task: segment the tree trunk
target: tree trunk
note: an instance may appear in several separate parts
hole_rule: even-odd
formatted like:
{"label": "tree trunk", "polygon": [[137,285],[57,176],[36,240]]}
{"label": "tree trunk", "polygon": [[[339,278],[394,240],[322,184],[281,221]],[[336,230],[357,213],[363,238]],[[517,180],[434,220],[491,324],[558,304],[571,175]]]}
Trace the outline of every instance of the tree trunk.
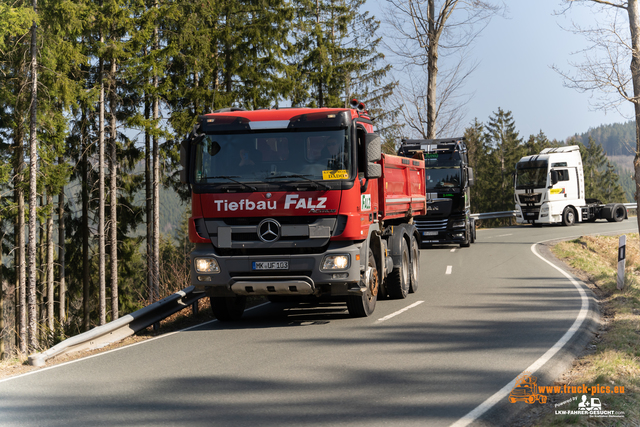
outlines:
{"label": "tree trunk", "polygon": [[47,254],[47,325],[49,329],[49,332],[53,331],[55,326],[54,321],[55,318],[54,313],[54,262],[53,233],[53,198],[49,191],[47,194],[47,206],[48,214],[46,222],[47,232],[46,231]]}
{"label": "tree trunk", "polygon": [[[59,275],[59,321],[62,328],[66,325],[66,288],[65,265],[65,240],[64,207],[64,187],[63,185],[58,196],[58,219],[59,223],[58,228],[58,242],[59,246],[58,251]],[[58,162],[61,166],[65,160],[60,156]]]}
{"label": "tree trunk", "polygon": [[[159,215],[159,190],[160,172],[159,149],[159,143],[157,133],[154,133],[153,138],[153,230],[153,270],[154,292],[154,301],[160,298],[159,271],[159,242],[160,238]],[[159,98],[157,94],[157,90],[159,86],[159,80],[158,76],[159,70],[154,69],[153,82],[155,90],[153,101],[153,119],[156,127],[158,126],[159,114]],[[154,29],[154,49],[159,49],[159,36],[157,25]],[[158,3],[156,0],[155,4],[158,8]]]}
{"label": "tree trunk", "polygon": [[[148,297],[150,305],[155,301],[154,292],[153,267],[153,218],[153,197],[152,174],[152,163],[151,140],[151,136],[149,132],[145,130],[145,177],[146,199],[146,216],[147,234],[146,238],[147,248],[147,281]],[[149,100],[145,100],[145,119],[148,120],[151,116]]]}
{"label": "tree trunk", "polygon": [[[28,308],[28,317],[29,349],[32,351],[38,348],[37,329],[36,284],[36,238],[37,216],[37,173],[38,169],[37,134],[37,85],[38,81],[37,66],[37,27],[35,21],[32,26],[31,43],[31,98],[30,121],[30,171],[29,194],[29,239],[28,243],[29,263]],[[37,0],[33,0],[33,7],[37,14]]]}
{"label": "tree trunk", "polygon": [[112,58],[111,67],[111,86],[110,91],[111,129],[110,134],[111,138],[110,169],[110,256],[111,278],[111,307],[112,315],[111,320],[115,320],[119,318],[118,301],[118,268],[117,245],[117,165],[117,151],[116,147],[117,135],[116,106],[116,60]]}
{"label": "tree trunk", "polygon": [[[99,248],[99,325],[104,325],[106,322],[106,270],[105,225],[105,169],[105,149],[104,145],[105,139],[105,126],[104,122],[105,106],[105,91],[103,77],[103,58],[99,59],[99,82],[100,86],[99,103],[99,200],[99,211],[98,226]],[[104,38],[101,34],[100,39],[101,43],[104,43]]]}
{"label": "tree trunk", "polygon": [[438,29],[435,22],[435,0],[429,0],[428,10],[429,18],[429,33],[428,38],[429,40],[427,64],[428,73],[427,94],[427,139],[436,139],[436,126],[437,110],[436,103],[437,85],[438,63],[438,43],[439,37],[437,33]]}
{"label": "tree trunk", "polygon": [[16,325],[18,341],[16,346],[23,355],[27,352],[26,289],[26,263],[25,220],[25,205],[23,184],[24,180],[24,151],[23,142],[25,137],[22,126],[18,126],[16,130],[14,138],[15,156],[14,155],[15,187],[15,202],[18,208],[15,230],[17,249],[15,263],[17,267],[16,292]]}
{"label": "tree trunk", "polygon": [[[631,69],[634,97],[634,109],[636,121],[636,148],[635,152],[634,165],[636,188],[636,202],[640,204],[640,49],[640,13],[638,0],[629,0],[627,8],[629,18],[630,30],[632,45],[632,54]],[[638,228],[640,229],[640,214],[637,217]]]}
{"label": "tree trunk", "polygon": [[90,198],[88,170],[89,168],[88,152],[90,144],[86,129],[86,112],[83,108],[82,117],[82,161],[81,165],[82,179],[82,226],[83,280],[83,330],[87,332],[90,328],[90,313],[91,309],[90,298],[90,282],[89,259],[89,238],[90,234],[89,223],[89,204]]}

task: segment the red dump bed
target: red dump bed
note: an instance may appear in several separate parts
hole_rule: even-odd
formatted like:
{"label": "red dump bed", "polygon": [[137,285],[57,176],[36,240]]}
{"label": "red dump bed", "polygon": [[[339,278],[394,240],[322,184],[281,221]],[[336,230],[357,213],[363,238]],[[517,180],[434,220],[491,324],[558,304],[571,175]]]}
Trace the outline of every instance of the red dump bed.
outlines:
{"label": "red dump bed", "polygon": [[381,220],[385,220],[404,217],[410,214],[414,216],[426,214],[425,170],[424,161],[391,155],[382,154],[381,164],[383,173],[378,185]]}

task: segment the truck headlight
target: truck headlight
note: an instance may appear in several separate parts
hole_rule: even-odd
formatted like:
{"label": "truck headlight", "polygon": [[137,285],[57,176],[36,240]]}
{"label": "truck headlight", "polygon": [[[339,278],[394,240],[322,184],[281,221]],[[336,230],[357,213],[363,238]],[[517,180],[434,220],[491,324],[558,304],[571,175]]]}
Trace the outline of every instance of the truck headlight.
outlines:
{"label": "truck headlight", "polygon": [[452,227],[464,227],[465,225],[465,221],[463,220],[459,221],[453,221],[452,223]]}
{"label": "truck headlight", "polygon": [[350,264],[350,255],[346,254],[341,254],[337,255],[326,255],[323,260],[321,268],[323,270],[341,270],[349,268]]}
{"label": "truck headlight", "polygon": [[210,258],[195,258],[195,268],[198,273],[219,273],[220,269],[217,260]]}

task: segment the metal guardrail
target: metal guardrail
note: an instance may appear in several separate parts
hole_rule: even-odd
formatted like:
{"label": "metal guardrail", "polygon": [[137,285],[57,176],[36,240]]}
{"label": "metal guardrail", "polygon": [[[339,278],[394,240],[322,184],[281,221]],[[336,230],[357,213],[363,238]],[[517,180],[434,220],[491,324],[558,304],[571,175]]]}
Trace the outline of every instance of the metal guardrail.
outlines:
{"label": "metal guardrail", "polygon": [[[191,305],[207,294],[195,291],[194,285],[189,287],[144,308],[101,326],[67,339],[45,351],[29,355],[29,363],[34,366],[44,366],[47,360],[55,356],[68,353],[99,348],[127,337]],[[515,217],[516,211],[508,211],[470,214],[471,217],[479,220]],[[637,209],[637,203],[627,203],[623,205],[628,209]]]}
{"label": "metal guardrail", "polygon": [[194,292],[196,287],[190,286],[144,308],[101,326],[96,327],[88,331],[67,339],[45,351],[29,355],[29,364],[36,366],[44,366],[47,360],[55,356],[68,353],[99,348],[127,337],[193,304],[207,294],[203,292]]}
{"label": "metal guardrail", "polygon": [[[516,210],[511,211],[494,212],[486,213],[480,213],[470,214],[470,217],[480,220],[486,219],[507,218],[516,216]],[[637,209],[637,203],[624,203],[625,209]]]}

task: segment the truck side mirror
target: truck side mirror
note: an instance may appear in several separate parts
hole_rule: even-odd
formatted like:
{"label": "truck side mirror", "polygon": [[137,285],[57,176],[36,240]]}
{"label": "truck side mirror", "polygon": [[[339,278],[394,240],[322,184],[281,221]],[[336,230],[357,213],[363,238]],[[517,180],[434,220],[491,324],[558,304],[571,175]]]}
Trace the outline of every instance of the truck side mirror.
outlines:
{"label": "truck side mirror", "polygon": [[365,135],[365,152],[366,162],[375,162],[381,160],[381,145],[382,141],[379,135],[371,133]]}
{"label": "truck side mirror", "polygon": [[552,170],[551,173],[551,184],[552,186],[556,184],[559,180],[558,176],[558,172],[556,170]]}
{"label": "truck side mirror", "polygon": [[468,177],[468,186],[471,187],[473,186],[475,182],[473,168],[468,167],[470,168],[467,169]]}
{"label": "truck side mirror", "polygon": [[365,145],[364,149],[365,163],[364,175],[366,179],[376,179],[382,177],[382,168],[380,164],[376,164],[375,161],[380,161],[382,156],[381,149],[381,139],[379,135],[371,133],[365,135]]}

